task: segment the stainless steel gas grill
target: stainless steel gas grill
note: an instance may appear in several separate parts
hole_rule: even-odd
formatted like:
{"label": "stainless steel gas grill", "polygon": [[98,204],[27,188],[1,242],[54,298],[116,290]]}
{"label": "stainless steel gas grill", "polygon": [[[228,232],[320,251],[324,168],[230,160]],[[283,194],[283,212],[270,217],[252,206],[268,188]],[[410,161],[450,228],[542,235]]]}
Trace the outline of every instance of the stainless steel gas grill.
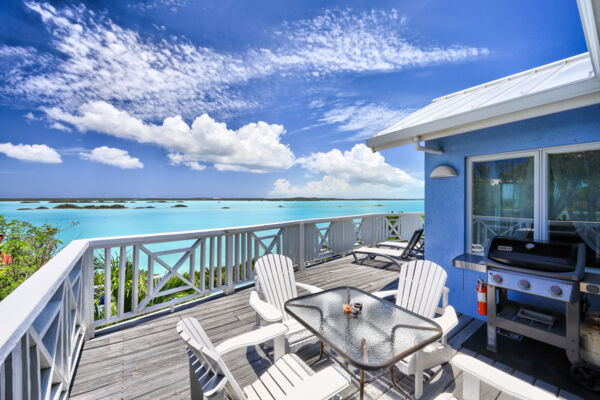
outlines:
{"label": "stainless steel gas grill", "polygon": [[[497,351],[497,327],[566,349],[568,359],[572,364],[580,360],[579,352],[580,302],[579,282],[584,275],[585,259],[585,245],[528,241],[505,237],[497,237],[492,239],[487,249],[485,259],[488,289],[487,310],[488,320],[487,324],[488,350]],[[559,308],[565,311],[559,312],[543,309],[521,302],[508,300],[508,290],[525,293],[563,303]]]}

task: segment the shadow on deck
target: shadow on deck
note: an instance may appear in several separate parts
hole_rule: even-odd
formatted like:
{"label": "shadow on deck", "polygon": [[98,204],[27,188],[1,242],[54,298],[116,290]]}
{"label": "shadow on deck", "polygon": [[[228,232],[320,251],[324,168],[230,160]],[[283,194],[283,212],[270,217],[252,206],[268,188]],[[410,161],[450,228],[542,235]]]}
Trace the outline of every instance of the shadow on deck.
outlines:
{"label": "shadow on deck", "polygon": [[[190,399],[188,364],[185,349],[175,330],[176,321],[186,317],[193,317],[198,319],[215,344],[254,328],[255,314],[248,304],[250,288],[229,295],[203,302],[191,307],[155,318],[127,328],[104,334],[86,342],[79,362],[71,392],[71,399],[135,398],[162,399]],[[399,276],[396,266],[370,259],[363,265],[354,265],[352,257],[345,257],[312,267],[295,274],[298,281],[326,288],[348,285],[372,292],[394,284]],[[260,347],[236,351],[226,356],[225,361],[242,387],[252,382],[270,365],[269,348]],[[453,392],[460,396],[462,389],[462,380],[459,372],[450,365],[446,364],[426,372],[430,380],[425,384],[423,399],[432,399],[442,392]],[[484,323],[462,314],[458,325],[448,336],[449,344],[457,350],[461,350],[462,344]],[[365,399],[401,399],[405,398],[398,389],[391,389],[390,375],[384,375],[365,387]],[[305,360],[315,359],[318,354],[318,344],[300,349],[299,356]],[[414,380],[397,372],[395,376],[407,393],[414,392]],[[356,382],[342,393],[344,399],[358,399],[358,386]],[[482,399],[495,399],[502,396],[496,391],[482,384]],[[319,370],[333,361],[326,358],[312,367]],[[564,398],[577,399],[568,393],[559,392]]]}

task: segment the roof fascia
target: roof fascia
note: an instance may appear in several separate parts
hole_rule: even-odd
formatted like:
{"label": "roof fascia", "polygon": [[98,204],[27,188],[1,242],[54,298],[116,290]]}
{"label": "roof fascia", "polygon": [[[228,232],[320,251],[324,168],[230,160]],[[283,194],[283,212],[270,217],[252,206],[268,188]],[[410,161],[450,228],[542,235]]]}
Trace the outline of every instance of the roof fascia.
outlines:
{"label": "roof fascia", "polygon": [[430,140],[499,125],[600,103],[600,83],[594,77],[547,90],[483,107],[470,111],[378,136],[367,139],[367,145],[375,151],[413,143],[415,139],[422,140]]}

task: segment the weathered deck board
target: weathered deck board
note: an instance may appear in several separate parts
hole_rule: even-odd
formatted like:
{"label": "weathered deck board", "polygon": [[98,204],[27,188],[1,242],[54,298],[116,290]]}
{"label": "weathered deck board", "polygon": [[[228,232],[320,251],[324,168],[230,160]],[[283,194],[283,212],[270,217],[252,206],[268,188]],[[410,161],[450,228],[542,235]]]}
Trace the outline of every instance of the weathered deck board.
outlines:
{"label": "weathered deck board", "polygon": [[[248,304],[250,289],[245,289],[228,296],[213,299],[169,314],[165,314],[131,327],[102,335],[89,341],[85,345],[76,374],[71,393],[72,399],[190,399],[187,357],[184,346],[175,332],[175,326],[178,320],[190,316],[199,319],[214,343],[253,329],[255,322],[255,314]],[[353,264],[351,257],[344,257],[295,273],[298,281],[326,288],[347,285],[374,292],[395,281],[398,276],[397,267],[369,259],[364,266]],[[235,351],[224,358],[241,386],[252,383],[269,365],[270,344],[261,347]],[[424,388],[424,400],[434,399],[440,392],[447,392],[462,396],[462,373],[448,363],[425,372],[430,378]],[[448,336],[448,343],[457,351],[468,352],[461,346],[483,323],[465,315],[460,315],[458,325]],[[405,399],[404,395],[396,388],[392,388],[390,376],[386,374],[365,387],[365,399]],[[403,375],[396,371],[396,381],[407,393],[414,394],[414,379]],[[318,354],[318,344],[299,350],[299,356],[306,360],[315,360]],[[482,399],[489,400],[507,398],[490,387],[482,384]],[[355,382],[341,394],[344,399],[359,399],[358,384]],[[326,357],[313,367],[318,370],[333,362]],[[568,392],[560,391],[560,397],[578,399]],[[504,365],[495,365],[502,370],[507,370]],[[519,377],[519,371],[508,371]],[[560,388],[551,388],[556,394]],[[538,382],[540,387],[545,382]]]}

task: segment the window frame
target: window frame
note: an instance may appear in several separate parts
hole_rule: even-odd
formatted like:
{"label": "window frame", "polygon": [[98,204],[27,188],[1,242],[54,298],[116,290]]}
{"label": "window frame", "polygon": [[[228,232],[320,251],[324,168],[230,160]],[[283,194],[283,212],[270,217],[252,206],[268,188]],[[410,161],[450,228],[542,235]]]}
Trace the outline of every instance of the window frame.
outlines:
{"label": "window frame", "polygon": [[466,182],[466,230],[464,247],[466,253],[472,254],[472,207],[473,163],[480,162],[503,160],[515,158],[529,157],[534,156],[534,240],[548,240],[548,216],[548,156],[551,154],[558,154],[587,151],[596,151],[600,150],[600,141],[596,142],[580,143],[576,144],[541,148],[521,151],[499,153],[477,156],[471,156],[466,158],[467,167]]}
{"label": "window frame", "polygon": [[483,162],[505,160],[519,158],[534,157],[534,208],[533,212],[534,222],[534,239],[538,240],[540,227],[538,226],[540,207],[540,202],[539,171],[540,165],[539,161],[540,155],[540,150],[526,150],[520,151],[500,153],[478,156],[467,157],[467,182],[466,186],[467,198],[465,248],[465,252],[472,254],[472,242],[473,228],[472,219],[473,215],[472,210],[472,204],[473,198],[472,194],[473,182],[473,164],[477,162]]}

